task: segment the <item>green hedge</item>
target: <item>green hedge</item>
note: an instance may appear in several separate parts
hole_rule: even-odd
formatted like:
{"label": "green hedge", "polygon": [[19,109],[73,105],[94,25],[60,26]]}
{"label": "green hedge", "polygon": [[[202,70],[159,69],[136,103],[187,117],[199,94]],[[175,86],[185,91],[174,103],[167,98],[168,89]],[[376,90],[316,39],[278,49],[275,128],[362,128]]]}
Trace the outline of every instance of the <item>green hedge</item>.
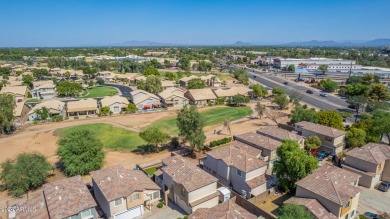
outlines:
{"label": "green hedge", "polygon": [[226,137],[215,141],[210,142],[210,146],[211,148],[217,146],[228,143],[232,141],[232,138],[230,137]]}

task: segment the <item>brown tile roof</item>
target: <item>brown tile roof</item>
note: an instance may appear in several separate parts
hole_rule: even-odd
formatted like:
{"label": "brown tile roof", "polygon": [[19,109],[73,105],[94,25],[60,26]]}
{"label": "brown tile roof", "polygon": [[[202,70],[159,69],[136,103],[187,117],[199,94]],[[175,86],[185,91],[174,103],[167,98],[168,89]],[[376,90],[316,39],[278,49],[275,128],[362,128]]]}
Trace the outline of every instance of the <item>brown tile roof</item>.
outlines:
{"label": "brown tile roof", "polygon": [[50,218],[65,218],[79,213],[84,210],[91,208],[98,206],[97,205],[88,189],[83,181],[82,182],[81,176],[73,176],[75,177],[68,178],[51,183],[45,184],[43,187],[44,194]]}
{"label": "brown tile roof", "polygon": [[187,99],[188,98],[184,97],[184,91],[178,88],[174,87],[169,87],[171,88],[168,88],[158,94],[162,99],[166,99],[172,96],[176,96]]}
{"label": "brown tile roof", "polygon": [[345,135],[345,131],[342,131],[337,129],[322,125],[309,122],[305,121],[302,121],[295,124],[297,126],[301,126],[306,130],[312,131],[316,133],[331,137],[339,137]]}
{"label": "brown tile roof", "polygon": [[20,205],[19,204],[20,209],[28,209],[26,210],[19,210],[15,211],[15,218],[32,219],[49,219],[49,215],[47,209],[45,200],[44,196],[42,192],[41,191],[38,195],[34,196],[25,202]]}
{"label": "brown tile roof", "polygon": [[202,89],[190,89],[186,92],[189,92],[191,94],[195,101],[198,100],[204,100],[215,99],[217,98],[213,91],[209,88],[206,88]]}
{"label": "brown tile roof", "polygon": [[230,88],[221,88],[213,90],[217,97],[231,97],[238,94],[246,96],[248,96],[250,91],[252,91],[250,88],[246,87],[238,87],[234,86]]}
{"label": "brown tile roof", "polygon": [[247,181],[246,182],[247,185],[252,189],[253,189],[262,185],[267,182],[265,175],[263,174],[264,175],[257,176]]}
{"label": "brown tile roof", "polygon": [[82,99],[84,100],[74,101],[67,102],[67,112],[73,112],[84,111],[93,110],[97,110],[97,101],[94,99]]}
{"label": "brown tile roof", "polygon": [[61,101],[57,100],[49,100],[40,103],[34,106],[28,114],[29,115],[35,113],[35,110],[42,109],[40,108],[46,107],[51,113],[55,113],[64,109],[65,103]]}
{"label": "brown tile roof", "polygon": [[389,146],[383,144],[369,143],[359,148],[355,148],[347,152],[346,155],[375,164],[380,164],[384,162],[388,159],[390,159],[390,146]]}
{"label": "brown tile roof", "polygon": [[210,184],[218,181],[218,179],[196,166],[196,163],[192,163],[183,158],[179,156],[173,156],[163,160],[163,164],[162,171],[172,177],[175,182],[183,185],[187,192],[190,192]]}
{"label": "brown tile roof", "polygon": [[267,126],[263,128],[256,130],[257,133],[263,135],[267,136],[276,140],[278,140],[280,141],[285,139],[289,139],[298,141],[304,138],[298,135],[294,132],[288,131],[284,129],[280,128],[276,126]]}
{"label": "brown tile roof", "polygon": [[203,197],[188,204],[192,207],[195,207],[196,206],[212,199],[219,196],[219,192],[217,191],[216,191],[211,194]]}
{"label": "brown tile roof", "polygon": [[321,219],[335,219],[339,218],[337,217],[329,211],[315,199],[307,198],[303,198],[293,197],[284,202],[284,203],[289,204],[295,204],[305,206],[316,218]]}
{"label": "brown tile roof", "polygon": [[129,105],[129,101],[124,97],[117,95],[113,96],[109,96],[105,97],[102,99],[100,101],[103,107],[104,106],[110,106],[115,103],[120,103],[122,107],[127,107]]}
{"label": "brown tile roof", "polygon": [[8,93],[14,95],[24,96],[26,93],[28,89],[27,86],[17,86],[9,87],[11,86],[6,86],[1,89],[0,94]]}
{"label": "brown tile roof", "polygon": [[230,200],[222,203],[218,205],[211,208],[200,208],[193,212],[189,217],[191,219],[256,219],[257,217],[235,203],[233,199],[230,199]]}
{"label": "brown tile roof", "polygon": [[332,166],[328,164],[324,164],[324,165],[318,168],[311,174],[297,182],[296,184],[301,187],[325,198],[335,203],[340,205],[344,205],[348,201],[350,197],[355,197],[361,190],[359,187],[351,185],[360,178],[360,175],[337,167]]}
{"label": "brown tile roof", "polygon": [[260,159],[261,150],[238,141],[234,141],[228,146],[222,147],[211,151],[206,154],[216,159],[220,159],[224,161],[227,165],[235,167],[244,172],[249,172],[259,168],[267,165],[267,163]]}
{"label": "brown tile roof", "polygon": [[129,170],[125,169],[122,165],[117,165],[115,166],[91,172],[91,176],[102,193],[107,200],[109,202],[122,197],[127,197],[135,191],[143,191],[148,189],[153,190],[158,190],[161,188],[156,184],[141,171],[137,170]]}

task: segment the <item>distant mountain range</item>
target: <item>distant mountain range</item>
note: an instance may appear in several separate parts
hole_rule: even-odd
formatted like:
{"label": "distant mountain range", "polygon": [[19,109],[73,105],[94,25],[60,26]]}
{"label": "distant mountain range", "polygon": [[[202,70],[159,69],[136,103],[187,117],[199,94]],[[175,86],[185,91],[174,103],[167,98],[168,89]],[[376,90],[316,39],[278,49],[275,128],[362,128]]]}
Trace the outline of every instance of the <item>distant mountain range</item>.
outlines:
{"label": "distant mountain range", "polygon": [[289,46],[293,47],[297,46],[308,47],[381,47],[385,46],[390,45],[390,39],[376,39],[374,40],[363,42],[351,42],[347,41],[343,42],[329,41],[320,41],[314,40],[310,41],[298,42],[293,42],[279,45],[282,46]]}

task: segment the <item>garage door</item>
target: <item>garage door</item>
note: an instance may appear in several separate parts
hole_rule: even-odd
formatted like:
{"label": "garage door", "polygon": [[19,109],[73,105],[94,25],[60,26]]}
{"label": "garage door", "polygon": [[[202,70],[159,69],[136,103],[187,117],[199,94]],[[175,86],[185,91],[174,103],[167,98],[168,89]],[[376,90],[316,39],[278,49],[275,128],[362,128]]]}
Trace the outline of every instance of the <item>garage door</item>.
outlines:
{"label": "garage door", "polygon": [[137,207],[127,210],[129,211],[123,212],[114,216],[115,219],[131,219],[136,217],[141,216],[142,212],[141,210],[141,206],[137,206]]}

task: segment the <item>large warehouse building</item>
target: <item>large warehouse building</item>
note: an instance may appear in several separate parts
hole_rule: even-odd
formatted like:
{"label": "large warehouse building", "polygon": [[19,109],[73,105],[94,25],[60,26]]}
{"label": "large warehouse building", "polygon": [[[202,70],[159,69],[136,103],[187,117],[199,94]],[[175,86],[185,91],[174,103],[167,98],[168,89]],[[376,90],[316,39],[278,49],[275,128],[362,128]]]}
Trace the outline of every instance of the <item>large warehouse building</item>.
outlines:
{"label": "large warehouse building", "polygon": [[300,67],[301,68],[305,68],[310,71],[318,70],[319,66],[322,65],[328,65],[328,71],[349,71],[350,69],[354,70],[358,70],[362,68],[362,66],[356,64],[356,61],[352,60],[335,59],[321,58],[298,59],[282,58],[275,58],[273,61],[274,68],[285,69],[289,68],[287,67],[293,64],[296,68]]}

